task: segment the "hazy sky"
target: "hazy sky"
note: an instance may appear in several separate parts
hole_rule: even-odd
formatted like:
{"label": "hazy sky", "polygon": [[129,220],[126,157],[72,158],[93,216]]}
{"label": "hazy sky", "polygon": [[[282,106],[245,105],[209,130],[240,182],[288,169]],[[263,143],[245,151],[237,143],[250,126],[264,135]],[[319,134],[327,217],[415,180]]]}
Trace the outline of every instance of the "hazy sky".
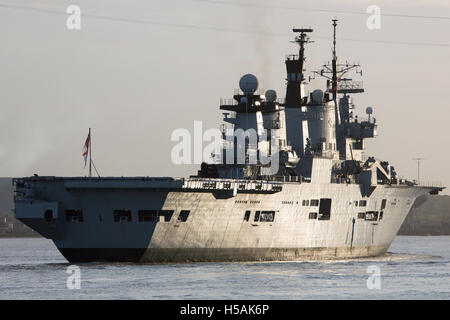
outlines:
{"label": "hazy sky", "polygon": [[[171,163],[170,152],[175,143],[170,141],[171,132],[177,128],[193,129],[194,120],[203,120],[205,128],[220,127],[219,97],[231,98],[241,75],[252,72],[259,78],[262,89],[274,88],[282,98],[285,90],[285,54],[296,53],[297,49],[290,41],[292,27],[313,27],[314,32],[306,53],[308,72],[316,69],[331,56],[331,18],[338,17],[338,56],[341,61],[360,62],[363,67],[363,77],[366,93],[353,96],[359,113],[363,114],[366,106],[372,106],[378,125],[378,138],[367,140],[367,153],[390,162],[401,176],[417,178],[417,165],[411,158],[420,157],[426,158],[421,167],[421,180],[440,181],[450,187],[449,91],[450,85],[450,0],[358,1],[292,1],[224,0],[219,2],[191,0],[108,0],[100,1],[0,0],[0,87],[1,93],[0,140],[0,176],[55,175],[71,176],[86,175],[81,154],[89,126],[93,131],[93,159],[102,176],[146,175],[151,176],[186,176],[195,172],[198,166],[177,166]],[[81,30],[67,30],[65,9],[71,4],[79,5],[82,11]],[[366,8],[370,5],[379,5],[382,13],[380,30],[369,30],[366,26]],[[323,88],[325,81],[314,81],[313,85]]]}

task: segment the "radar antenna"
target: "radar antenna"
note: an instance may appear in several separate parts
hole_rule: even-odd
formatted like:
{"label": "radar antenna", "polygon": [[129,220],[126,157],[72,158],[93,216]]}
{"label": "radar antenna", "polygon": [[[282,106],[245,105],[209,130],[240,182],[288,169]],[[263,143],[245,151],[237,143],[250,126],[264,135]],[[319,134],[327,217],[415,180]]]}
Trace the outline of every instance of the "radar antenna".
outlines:
{"label": "radar antenna", "polygon": [[336,39],[336,35],[337,19],[333,19],[333,39],[332,60],[331,67],[329,63],[323,64],[321,69],[318,71],[313,71],[313,77],[310,77],[310,79],[315,79],[315,75],[318,75],[327,79],[327,92],[331,89],[333,96],[333,100],[336,101],[338,92],[343,94],[352,93],[359,93],[364,92],[363,85],[362,81],[351,81],[353,79],[343,78],[345,74],[354,69],[356,73],[362,76],[362,72],[361,67],[359,63],[355,63],[351,64],[348,62],[341,64],[337,63]]}

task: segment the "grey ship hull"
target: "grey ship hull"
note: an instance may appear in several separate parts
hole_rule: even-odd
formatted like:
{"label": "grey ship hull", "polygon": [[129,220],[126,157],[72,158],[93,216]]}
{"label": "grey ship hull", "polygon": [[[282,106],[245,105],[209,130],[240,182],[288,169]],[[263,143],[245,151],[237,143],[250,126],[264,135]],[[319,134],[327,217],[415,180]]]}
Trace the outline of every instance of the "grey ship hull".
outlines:
{"label": "grey ship hull", "polygon": [[[350,258],[376,256],[386,252],[415,200],[420,195],[436,191],[436,188],[399,185],[381,185],[373,187],[369,196],[362,196],[361,186],[357,184],[243,181],[216,179],[185,179],[115,178],[75,178],[35,177],[19,179],[24,188],[17,188],[16,205],[16,217],[44,236],[51,239],[69,262],[108,261],[125,261],[158,263],[167,262],[222,261],[269,261]],[[303,200],[331,198],[330,220],[321,220],[318,206],[305,206]],[[173,211],[170,221],[160,216],[156,221],[139,221],[138,212],[144,209]],[[256,211],[275,211],[274,221],[255,221]],[[129,210],[131,221],[114,221],[113,210]],[[68,221],[66,210],[82,210],[82,221]],[[378,212],[377,220],[362,218],[362,212]],[[177,219],[182,209],[190,212],[185,222]],[[366,200],[366,207],[359,206],[359,200]],[[251,211],[247,222],[244,218],[246,211]],[[51,217],[45,214],[50,210]]]}

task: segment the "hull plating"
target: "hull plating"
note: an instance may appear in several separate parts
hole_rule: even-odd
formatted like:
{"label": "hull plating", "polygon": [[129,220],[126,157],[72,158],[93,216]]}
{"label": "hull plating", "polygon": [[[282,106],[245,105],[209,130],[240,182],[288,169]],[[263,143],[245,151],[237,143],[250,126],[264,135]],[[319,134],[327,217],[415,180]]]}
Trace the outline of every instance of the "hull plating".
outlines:
{"label": "hull plating", "polygon": [[[378,186],[369,197],[362,197],[359,185],[343,184],[284,183],[282,191],[274,193],[240,193],[226,197],[219,197],[213,192],[169,191],[160,190],[84,189],[70,190],[64,186],[64,180],[51,180],[38,187],[47,190],[46,202],[28,202],[26,206],[16,206],[16,214],[22,221],[53,241],[64,256],[71,262],[114,261],[147,262],[151,263],[209,261],[274,261],[349,258],[376,256],[386,252],[415,200],[419,196],[431,190],[426,188]],[[159,219],[155,221],[144,221],[139,218],[139,211],[148,209],[174,211],[170,219]],[[316,217],[320,207],[312,205],[310,200],[331,199],[331,213],[328,220],[321,220]],[[65,215],[66,209],[78,209],[83,211],[83,221],[69,221]],[[274,221],[257,221],[257,211],[274,211]],[[113,212],[118,209],[130,211],[130,219],[118,221],[114,219]],[[44,220],[46,203],[56,211],[50,221]],[[361,213],[375,212],[384,213],[375,219],[362,218]],[[178,219],[181,211],[190,211],[186,220]],[[361,200],[366,202],[364,206],[359,205]],[[304,200],[310,201],[310,205],[305,205]]]}

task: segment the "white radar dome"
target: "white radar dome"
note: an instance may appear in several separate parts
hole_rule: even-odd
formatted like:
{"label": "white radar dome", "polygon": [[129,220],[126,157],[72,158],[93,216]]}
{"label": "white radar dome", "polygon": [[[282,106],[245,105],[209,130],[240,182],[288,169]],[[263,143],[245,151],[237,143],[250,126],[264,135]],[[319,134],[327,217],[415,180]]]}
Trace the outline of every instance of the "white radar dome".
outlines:
{"label": "white radar dome", "polygon": [[370,115],[371,114],[373,113],[373,108],[371,107],[367,107],[366,110],[366,114]]}
{"label": "white radar dome", "polygon": [[258,82],[257,77],[251,74],[247,74],[243,76],[242,76],[239,82],[239,86],[242,91],[246,94],[252,94],[257,90],[258,86]]}
{"label": "white radar dome", "polygon": [[322,104],[323,100],[323,98],[324,94],[322,90],[318,89],[317,89],[312,92],[312,99],[314,104]]}
{"label": "white radar dome", "polygon": [[267,100],[267,101],[272,102],[274,102],[277,98],[277,94],[275,90],[268,90],[265,92],[265,96]]}

